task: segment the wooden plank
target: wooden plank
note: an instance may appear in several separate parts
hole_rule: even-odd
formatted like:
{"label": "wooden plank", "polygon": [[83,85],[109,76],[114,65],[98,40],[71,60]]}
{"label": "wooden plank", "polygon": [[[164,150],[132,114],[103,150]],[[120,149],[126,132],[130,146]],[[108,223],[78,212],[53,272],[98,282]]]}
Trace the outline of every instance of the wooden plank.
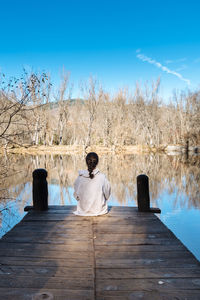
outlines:
{"label": "wooden plank", "polygon": [[57,210],[59,209],[52,209],[45,211],[32,211],[31,213],[32,215],[36,215],[43,214],[41,215],[55,214],[59,214],[59,215],[63,214],[67,216],[78,217],[72,213],[77,209],[75,208],[73,209],[65,209],[59,210],[61,209]]}
{"label": "wooden plank", "polygon": [[49,258],[68,259],[74,259],[82,257],[83,258],[93,257],[93,252],[89,252],[75,251],[77,252],[71,251],[54,251],[48,250],[47,252],[46,248],[44,251],[32,249],[29,253],[26,249],[7,249],[6,252],[4,250],[0,250],[0,256],[9,257],[13,256],[17,257],[21,256],[22,257],[32,257]]}
{"label": "wooden plank", "polygon": [[[101,234],[110,234],[110,233],[114,234],[127,233],[125,234],[132,233],[156,233],[169,232],[169,230],[163,225],[162,227],[162,225],[158,227],[157,224],[152,224],[148,226],[139,224],[132,224],[120,225],[118,224],[114,225],[112,224],[108,226],[104,225],[94,225],[93,228],[94,232]],[[29,230],[34,231],[40,231],[38,230],[45,231],[61,231],[63,230],[68,231],[72,231],[76,232],[78,231],[91,232],[91,227],[92,226],[79,223],[74,224],[74,223],[70,224],[66,223],[62,224],[57,224],[53,222],[49,222],[52,224],[48,224],[39,222],[32,223],[27,226],[27,222],[22,222],[21,224],[13,228],[12,232],[17,231],[25,231]]]}
{"label": "wooden plank", "polygon": [[121,252],[116,251],[118,252],[108,251],[110,250],[103,252],[99,251],[95,251],[95,255],[96,259],[142,259],[153,259],[158,258],[163,259],[180,258],[178,259],[184,258],[182,259],[191,257],[190,252],[186,250],[180,251],[176,251],[170,252],[166,251],[161,252],[159,251],[147,252],[145,251],[145,247],[142,248],[144,249],[140,252],[131,252],[127,251]]}
{"label": "wooden plank", "polygon": [[89,217],[82,217],[73,215],[61,214],[41,214],[37,213],[39,214],[28,214],[24,217],[23,221],[25,222],[32,221],[39,221],[43,220],[44,222],[49,221],[78,221],[76,220],[83,222],[88,222],[90,221]]}
{"label": "wooden plank", "polygon": [[123,268],[121,269],[128,268],[139,268],[149,266],[150,268],[165,267],[172,267],[176,265],[177,269],[179,267],[190,268],[199,266],[199,265],[195,258],[191,257],[183,258],[170,258],[172,259],[166,258],[162,258],[158,257],[158,258],[148,258],[124,259],[107,259],[101,258],[103,259],[96,259],[96,267],[99,268]]}
{"label": "wooden plank", "polygon": [[128,217],[127,215],[121,216],[114,216],[110,215],[94,217],[87,217],[71,215],[63,214],[43,214],[39,213],[37,214],[28,214],[24,217],[23,222],[36,221],[46,221],[63,221],[67,222],[71,221],[82,222],[88,222],[95,218],[95,223],[100,223],[117,224],[116,222],[119,222],[125,224],[134,222],[134,221],[141,224],[144,222],[155,222],[157,221],[156,216],[142,216],[136,219],[136,217],[135,216],[135,221],[133,217]]}
{"label": "wooden plank", "polygon": [[[123,237],[122,240],[118,239],[114,240],[109,239],[105,240],[97,239],[94,240],[95,244],[95,248],[97,244],[98,245],[108,245],[106,246],[115,245],[167,245],[179,245],[180,243],[181,242],[175,239],[165,238],[141,238],[131,237],[129,238]],[[113,237],[115,236],[114,234]]]}
{"label": "wooden plank", "polygon": [[139,239],[156,239],[167,238],[172,240],[176,240],[175,236],[169,231],[161,233],[121,233],[119,234],[117,233],[111,236],[110,234],[103,234],[99,233],[95,235],[96,239],[96,240],[107,241],[111,241],[109,240],[116,241],[122,241],[126,239],[134,238]]}
{"label": "wooden plank", "polygon": [[25,228],[30,226],[31,227],[36,227],[36,228],[41,226],[42,227],[53,227],[64,228],[69,229],[67,228],[82,227],[91,229],[91,222],[85,221],[81,221],[81,219],[77,220],[67,220],[67,222],[65,221],[45,221],[41,220],[29,221],[28,222],[23,219],[22,220],[22,221],[13,228],[20,226],[19,227]]}
{"label": "wooden plank", "polygon": [[[116,211],[110,210],[109,213],[101,216],[98,216],[98,218],[105,218],[121,216],[126,216],[133,217],[139,214],[140,217],[151,218],[151,219],[156,217],[153,214],[149,213],[141,213],[141,212],[125,210],[121,211]],[[80,217],[75,215],[72,213],[76,210],[76,206],[74,209],[52,209],[47,211],[41,212],[31,211],[32,215],[37,215],[41,214],[46,215],[50,213],[53,214],[64,214],[67,216],[71,216]]]}
{"label": "wooden plank", "polygon": [[174,290],[176,291],[177,289],[182,290],[186,290],[186,289],[190,290],[194,289],[195,290],[200,290],[200,278],[195,278],[160,278],[159,280],[156,278],[144,279],[105,279],[97,279],[96,282],[96,290],[99,292],[104,292],[105,295],[107,291],[127,291],[148,290],[156,290],[161,291],[166,290],[164,291]]}
{"label": "wooden plank", "polygon": [[11,289],[5,288],[0,288],[0,300],[34,300],[45,299],[66,300],[94,300],[94,294],[93,290],[81,290],[61,289],[63,290],[48,288],[35,289],[25,288],[9,288]]}
{"label": "wooden plank", "polygon": [[36,242],[44,244],[45,243],[50,244],[48,243],[56,244],[54,243],[61,244],[73,244],[82,242],[83,243],[87,244],[89,241],[88,236],[87,238],[84,236],[80,236],[64,234],[57,235],[56,237],[51,235],[47,236],[41,234],[29,236],[25,235],[17,236],[10,234],[12,235],[7,235],[2,238],[2,240],[8,242],[27,243],[32,243]]}
{"label": "wooden plank", "polygon": [[166,227],[161,225],[161,226],[158,227],[157,224],[146,226],[146,224],[143,225],[139,224],[130,224],[122,225],[114,224],[116,225],[111,224],[109,227],[104,225],[94,225],[94,232],[97,234],[109,234],[134,233],[156,233],[169,232],[169,231]]}
{"label": "wooden plank", "polygon": [[50,213],[51,211],[56,209],[57,210],[63,210],[63,209],[67,210],[67,209],[71,210],[76,209],[76,205],[49,205],[48,210]]}
{"label": "wooden plank", "polygon": [[108,206],[109,210],[109,213],[134,213],[138,215],[150,215],[153,213],[147,212],[142,212],[138,211],[138,208],[137,207],[129,206]]}
{"label": "wooden plank", "polygon": [[157,217],[154,214],[150,213],[144,213],[128,211],[111,211],[113,210],[109,211],[109,213],[101,216],[99,216],[97,217],[103,219],[108,218],[121,217],[125,216],[123,217],[129,217],[133,218],[137,216],[137,217],[141,218],[154,219]]}
{"label": "wooden plank", "polygon": [[184,245],[180,243],[173,245],[157,245],[156,247],[153,245],[147,245],[149,244],[143,245],[108,245],[110,246],[104,245],[95,245],[95,250],[98,251],[104,252],[105,251],[113,251],[113,253],[117,251],[118,252],[122,252],[126,251],[131,252],[137,252],[146,251],[144,252],[152,251],[150,252],[157,251],[161,251],[159,252],[168,251],[168,252],[175,251],[181,251],[186,249]]}
{"label": "wooden plank", "polygon": [[158,217],[157,219],[153,218],[154,219],[150,218],[142,217],[138,218],[134,217],[135,218],[123,216],[124,217],[112,217],[112,216],[108,218],[98,217],[94,219],[93,224],[102,225],[139,225],[144,224],[146,227],[151,226],[154,224],[158,224]]}
{"label": "wooden plank", "polygon": [[155,215],[151,213],[132,212],[114,212],[110,211],[109,213],[102,215],[98,216],[96,221],[104,221],[108,219],[123,218],[146,220],[156,220],[158,217]]}
{"label": "wooden plank", "polygon": [[103,292],[97,292],[96,295],[96,300],[140,300],[138,299],[147,300],[199,300],[199,290],[192,290],[188,291],[186,290],[166,291],[153,291],[149,289],[148,291],[143,290],[135,291],[107,291],[105,296]]}
{"label": "wooden plank", "polygon": [[47,266],[41,266],[43,267],[37,266],[26,266],[28,265],[20,266],[16,266],[10,265],[12,266],[0,266],[0,275],[4,275],[23,276],[30,276],[34,277],[37,276],[50,277],[57,276],[55,277],[76,278],[94,278],[94,271],[93,267],[87,268],[82,267],[80,268],[65,267],[61,266],[59,267],[57,266],[55,270],[55,267]]}
{"label": "wooden plank", "polygon": [[199,266],[194,267],[190,268],[185,268],[181,265],[178,269],[177,267],[165,268],[159,266],[156,268],[151,268],[147,266],[147,267],[142,268],[122,269],[118,269],[112,268],[114,269],[102,268],[104,269],[98,268],[96,270],[96,278],[99,279],[104,279],[108,278],[113,279],[127,279],[136,278],[134,279],[145,278],[185,278],[200,277],[200,270]]}
{"label": "wooden plank", "polygon": [[58,221],[47,221],[45,222],[41,220],[35,221],[31,221],[27,222],[23,220],[13,228],[19,227],[22,228],[26,229],[24,228],[28,227],[32,228],[37,227],[44,227],[54,228],[54,227],[62,229],[75,228],[77,227],[82,228],[80,227],[91,229],[91,223],[86,221],[81,222],[81,220],[76,220]]}
{"label": "wooden plank", "polygon": [[127,212],[132,211],[138,212],[138,208],[134,206],[108,206],[109,208],[109,210],[116,211],[129,211]]}
{"label": "wooden plank", "polygon": [[[14,276],[10,275],[8,276],[4,275],[0,275],[0,287],[3,288],[39,288],[37,289],[44,288],[58,289],[83,290],[89,290],[94,289],[94,283],[93,278],[87,278],[83,277],[76,280],[69,278],[61,277],[49,277],[37,276],[33,278],[28,276]],[[56,273],[56,269],[55,267],[55,271]]]}
{"label": "wooden plank", "polygon": [[52,231],[46,232],[30,231],[32,230],[28,231],[14,230],[10,232],[8,232],[6,236],[1,239],[4,240],[12,238],[16,238],[21,237],[21,238],[26,237],[28,237],[40,239],[46,238],[46,239],[50,238],[59,239],[68,238],[66,239],[85,240],[89,240],[91,236],[91,234],[89,233],[82,233],[81,235],[79,231],[76,232],[76,235],[74,232],[70,232],[68,233],[64,231]]}
{"label": "wooden plank", "polygon": [[74,242],[70,241],[69,243],[61,244],[56,243],[52,244],[48,244],[44,243],[43,244],[39,243],[22,243],[6,242],[0,241],[0,249],[13,249],[18,250],[18,248],[20,252],[20,249],[25,250],[25,249],[30,253],[33,249],[43,251],[63,251],[84,252],[93,251],[93,242],[91,241],[87,243]]}
{"label": "wooden plank", "polygon": [[26,232],[26,233],[31,231],[32,232],[53,232],[80,233],[92,233],[91,226],[78,225],[76,224],[72,226],[67,226],[67,224],[61,225],[54,225],[54,223],[51,227],[49,224],[45,224],[42,226],[39,224],[31,225],[27,226],[27,222],[25,226],[23,223],[23,225],[21,224],[13,229],[12,232]]}
{"label": "wooden plank", "polygon": [[[108,206],[109,210],[116,211],[126,211],[130,212],[131,211],[138,212],[138,208],[134,206]],[[56,209],[57,210],[72,210],[76,208],[76,205],[49,205],[49,207],[48,211],[51,212],[51,211]]]}
{"label": "wooden plank", "polygon": [[81,268],[87,268],[94,267],[94,263],[93,259],[88,257],[86,260],[85,257],[79,258],[62,259],[48,258],[43,258],[27,257],[25,258],[18,256],[15,257],[13,256],[8,258],[6,257],[0,257],[0,268],[3,264],[3,266],[33,266],[56,267],[54,268],[60,267]]}
{"label": "wooden plank", "polygon": [[[22,243],[6,242],[0,241],[0,249],[15,249],[15,250],[19,249],[19,251],[25,250],[29,251],[35,249],[35,250],[46,251],[50,250],[51,251],[71,251],[76,252],[93,251],[92,242],[92,241],[87,244],[83,243],[68,244],[69,243],[63,244],[52,244],[30,243]],[[162,252],[166,251],[170,252],[177,251],[181,251],[186,250],[185,246],[180,243],[181,244],[173,245],[157,245],[156,247],[153,245],[108,245],[110,246],[104,245],[96,245],[95,247],[95,251],[105,252],[103,251],[122,252],[126,251],[129,252],[143,252],[141,251],[150,252],[155,252],[159,251]]]}

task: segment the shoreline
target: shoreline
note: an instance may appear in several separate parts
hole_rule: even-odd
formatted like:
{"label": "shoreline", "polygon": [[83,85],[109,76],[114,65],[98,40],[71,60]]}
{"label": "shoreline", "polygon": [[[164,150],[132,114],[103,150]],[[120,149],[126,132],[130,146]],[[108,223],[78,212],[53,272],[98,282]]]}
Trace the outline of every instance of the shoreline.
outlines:
{"label": "shoreline", "polygon": [[88,152],[94,151],[93,152],[103,153],[124,154],[148,154],[152,153],[156,154],[157,153],[170,155],[185,154],[189,153],[192,154],[196,154],[200,153],[200,146],[192,147],[190,146],[188,149],[184,146],[179,144],[177,145],[164,145],[154,146],[142,145],[120,146],[120,145],[108,147],[95,145],[87,147],[86,151],[84,145],[68,145],[38,146],[29,146],[25,145],[20,147],[20,146],[0,147],[0,154],[4,154],[5,152],[15,154],[28,154],[32,155],[53,154],[78,154]]}

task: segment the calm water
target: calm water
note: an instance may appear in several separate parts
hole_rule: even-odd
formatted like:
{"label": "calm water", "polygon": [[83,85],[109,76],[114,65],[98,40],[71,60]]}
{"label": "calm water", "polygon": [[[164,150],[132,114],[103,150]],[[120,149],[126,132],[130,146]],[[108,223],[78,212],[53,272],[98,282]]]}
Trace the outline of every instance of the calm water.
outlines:
{"label": "calm water", "polygon": [[[187,159],[183,156],[149,155],[100,155],[99,169],[107,175],[112,187],[112,196],[109,201],[109,205],[115,205],[136,206],[136,177],[140,174],[148,174],[150,182],[151,202],[151,207],[158,207],[163,211],[159,217],[200,261],[200,175],[199,171],[200,163],[200,156],[192,156]],[[32,181],[31,175],[33,170],[37,168],[45,168],[48,172],[49,194],[49,204],[64,205],[76,204],[73,194],[73,184],[77,176],[77,170],[85,168],[84,156],[80,155],[50,155],[36,156],[11,155],[0,157],[0,237],[10,230],[14,225],[20,221],[25,214],[23,210],[26,205],[31,205]]]}

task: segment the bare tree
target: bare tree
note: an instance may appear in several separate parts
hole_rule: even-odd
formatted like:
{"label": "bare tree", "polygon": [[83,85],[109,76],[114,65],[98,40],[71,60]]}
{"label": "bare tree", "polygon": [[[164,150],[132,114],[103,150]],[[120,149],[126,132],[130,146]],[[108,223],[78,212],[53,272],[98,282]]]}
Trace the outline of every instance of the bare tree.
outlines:
{"label": "bare tree", "polygon": [[[66,136],[67,132],[67,124],[69,117],[69,107],[71,96],[71,89],[69,86],[69,72],[67,75],[64,70],[62,80],[57,96],[55,98],[58,105],[57,118],[58,116],[57,125],[58,135],[58,139],[57,143],[60,145],[62,145],[64,141],[64,136]],[[65,98],[68,91],[67,99]]]}
{"label": "bare tree", "polygon": [[85,105],[87,110],[89,114],[89,119],[87,132],[86,136],[85,147],[85,151],[91,144],[92,133],[94,122],[96,117],[97,109],[99,102],[99,97],[101,97],[101,86],[100,88],[96,80],[91,77],[89,80],[89,82],[88,86],[85,87],[86,96]]}
{"label": "bare tree", "polygon": [[134,91],[131,92],[127,89],[122,89],[118,91],[113,95],[105,91],[95,79],[91,78],[88,83],[84,86],[82,99],[71,99],[71,91],[69,83],[69,74],[64,73],[60,87],[53,100],[52,96],[50,78],[45,74],[32,74],[27,74],[19,80],[13,79],[3,86],[4,78],[2,75],[2,86],[0,90],[0,143],[6,147],[7,143],[26,145],[37,145],[41,144],[46,145],[81,145],[86,149],[92,145],[101,145],[109,147],[123,147],[129,145],[140,145],[150,149],[163,148],[170,144],[177,144],[195,146],[199,145],[200,141],[200,91],[174,94],[172,101],[168,104],[164,103],[159,95],[159,89],[160,81],[159,79],[150,86],[146,83],[144,87],[137,83]]}
{"label": "bare tree", "polygon": [[[31,121],[30,120],[30,113],[32,116],[35,114],[36,108],[44,104],[44,100],[48,96],[44,94],[44,84],[47,79],[47,75],[43,73],[39,78],[35,73],[28,74],[24,69],[24,73],[20,80],[12,77],[9,81],[1,80],[0,101],[0,140],[1,144],[7,145],[9,143],[16,144],[20,143],[20,137],[24,138],[26,134],[33,134],[35,140],[38,144],[39,119],[40,120],[39,114],[36,115],[34,124],[34,128],[27,127],[27,120]],[[24,144],[22,139],[21,145]],[[5,77],[3,74],[2,76],[4,79]]]}

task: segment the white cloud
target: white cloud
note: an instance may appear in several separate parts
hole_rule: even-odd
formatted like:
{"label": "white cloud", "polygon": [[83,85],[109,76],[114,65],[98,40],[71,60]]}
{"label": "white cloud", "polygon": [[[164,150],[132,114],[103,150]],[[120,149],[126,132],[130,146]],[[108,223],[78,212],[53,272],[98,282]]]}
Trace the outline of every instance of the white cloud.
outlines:
{"label": "white cloud", "polygon": [[181,59],[171,60],[166,60],[165,63],[167,64],[178,63],[186,61],[186,58],[179,58]]}
{"label": "white cloud", "polygon": [[140,53],[136,55],[137,58],[144,62],[147,62],[151,64],[156,66],[156,67],[161,69],[162,71],[167,73],[170,74],[171,74],[177,77],[181,80],[185,82],[189,85],[191,84],[190,80],[185,78],[179,73],[177,71],[171,70],[167,67],[163,65],[159,62],[158,62],[155,60],[142,54],[143,53]]}

